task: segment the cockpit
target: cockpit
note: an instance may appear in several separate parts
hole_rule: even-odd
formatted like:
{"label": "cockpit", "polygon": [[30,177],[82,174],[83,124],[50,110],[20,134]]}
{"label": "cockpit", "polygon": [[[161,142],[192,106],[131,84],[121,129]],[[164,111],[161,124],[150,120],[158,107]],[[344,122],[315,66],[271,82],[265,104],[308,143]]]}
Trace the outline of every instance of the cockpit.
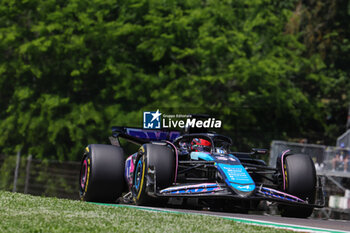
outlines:
{"label": "cockpit", "polygon": [[188,154],[194,151],[198,152],[202,152],[222,154],[226,154],[230,151],[230,147],[233,141],[228,137],[218,134],[214,134],[206,133],[204,134],[200,133],[198,134],[191,134],[183,135],[178,138],[174,141],[175,146],[179,149],[180,154]]}

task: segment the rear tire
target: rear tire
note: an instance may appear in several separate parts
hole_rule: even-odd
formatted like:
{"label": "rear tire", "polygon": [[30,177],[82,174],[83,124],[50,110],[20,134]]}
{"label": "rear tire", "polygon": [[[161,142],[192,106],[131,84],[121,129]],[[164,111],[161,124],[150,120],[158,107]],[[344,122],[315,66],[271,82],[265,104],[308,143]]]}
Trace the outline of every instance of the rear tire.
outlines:
{"label": "rear tire", "polygon": [[151,173],[150,175],[150,170],[154,169],[156,180],[156,188],[162,189],[168,187],[172,184],[174,179],[175,165],[175,158],[174,153],[170,147],[164,145],[148,144],[144,144],[140,149],[139,154],[136,161],[135,166],[133,181],[133,185],[132,192],[134,200],[137,205],[164,205],[168,199],[166,198],[156,198],[149,195],[149,190],[155,191],[153,185],[155,181],[151,178],[154,177]]}
{"label": "rear tire", "polygon": [[100,202],[111,203],[116,201],[121,195],[124,190],[125,185],[124,174],[124,153],[122,148],[110,145],[92,144],[86,147],[82,162],[79,183],[80,198],[85,201],[94,202]]}
{"label": "rear tire", "polygon": [[[294,154],[286,157],[284,162],[285,180],[286,192],[290,194],[300,198],[304,200],[308,200],[308,204],[313,204],[315,200],[316,180],[316,173],[314,164],[312,160],[308,155],[300,154]],[[291,217],[306,218],[310,216],[313,211],[313,207],[304,207],[279,204],[279,209],[282,217]]]}

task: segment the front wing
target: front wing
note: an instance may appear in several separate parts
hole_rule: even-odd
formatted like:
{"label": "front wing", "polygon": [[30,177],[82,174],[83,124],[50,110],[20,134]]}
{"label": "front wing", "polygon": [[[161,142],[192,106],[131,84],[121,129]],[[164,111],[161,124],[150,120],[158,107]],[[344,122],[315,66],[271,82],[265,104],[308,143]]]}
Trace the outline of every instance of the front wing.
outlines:
{"label": "front wing", "polygon": [[[158,190],[155,182],[151,183],[147,182],[147,190],[148,194],[154,197],[169,197],[192,198],[225,198],[230,199],[253,200],[264,200],[278,203],[282,203],[287,205],[302,206],[306,206],[320,208],[324,207],[324,197],[321,189],[317,194],[317,200],[314,204],[300,198],[278,190],[262,186],[256,187],[254,191],[248,196],[242,196],[233,192],[231,188],[225,183],[204,183],[192,184],[178,185]],[[150,180],[156,181],[155,172],[148,174],[153,176]]]}

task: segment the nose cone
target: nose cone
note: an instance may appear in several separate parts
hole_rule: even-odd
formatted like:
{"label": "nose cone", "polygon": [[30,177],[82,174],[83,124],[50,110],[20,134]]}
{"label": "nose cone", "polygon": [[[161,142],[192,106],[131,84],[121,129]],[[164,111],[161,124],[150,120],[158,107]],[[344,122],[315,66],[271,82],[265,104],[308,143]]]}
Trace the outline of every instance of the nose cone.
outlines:
{"label": "nose cone", "polygon": [[231,183],[231,189],[240,196],[242,197],[246,197],[251,195],[255,189],[255,184],[240,185],[240,184]]}
{"label": "nose cone", "polygon": [[237,165],[224,164],[220,163],[217,165],[218,169],[225,179],[226,184],[230,187],[232,191],[243,197],[249,196],[255,189],[255,184],[252,178],[241,164]]}

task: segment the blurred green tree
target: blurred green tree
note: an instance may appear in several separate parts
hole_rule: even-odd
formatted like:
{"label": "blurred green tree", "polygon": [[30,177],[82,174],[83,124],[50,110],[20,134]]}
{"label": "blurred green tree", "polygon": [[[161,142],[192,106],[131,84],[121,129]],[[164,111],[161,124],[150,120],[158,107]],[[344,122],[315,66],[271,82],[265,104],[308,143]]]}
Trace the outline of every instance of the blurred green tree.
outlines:
{"label": "blurred green tree", "polygon": [[[305,18],[300,11],[305,6],[293,0],[276,1],[270,0],[237,1],[189,0],[72,0],[68,1],[52,0],[35,0],[31,1],[3,0],[0,4],[0,103],[0,149],[7,154],[22,148],[22,153],[31,153],[37,157],[77,160],[84,146],[89,143],[106,143],[110,125],[141,126],[142,111],[159,109],[173,113],[184,110],[209,113],[220,117],[223,121],[224,131],[234,137],[237,149],[252,146],[268,146],[272,139],[286,139],[290,137],[311,137],[315,140],[322,139],[322,132],[331,131],[332,127],[327,125],[327,118],[333,111],[327,100],[344,92],[344,83],[348,74],[343,72],[341,67],[327,72],[328,62],[320,51],[311,50],[301,24]],[[339,42],[342,49],[345,55],[347,43]],[[334,78],[339,73],[343,74],[342,78]],[[336,118],[333,128],[340,119]]]}

